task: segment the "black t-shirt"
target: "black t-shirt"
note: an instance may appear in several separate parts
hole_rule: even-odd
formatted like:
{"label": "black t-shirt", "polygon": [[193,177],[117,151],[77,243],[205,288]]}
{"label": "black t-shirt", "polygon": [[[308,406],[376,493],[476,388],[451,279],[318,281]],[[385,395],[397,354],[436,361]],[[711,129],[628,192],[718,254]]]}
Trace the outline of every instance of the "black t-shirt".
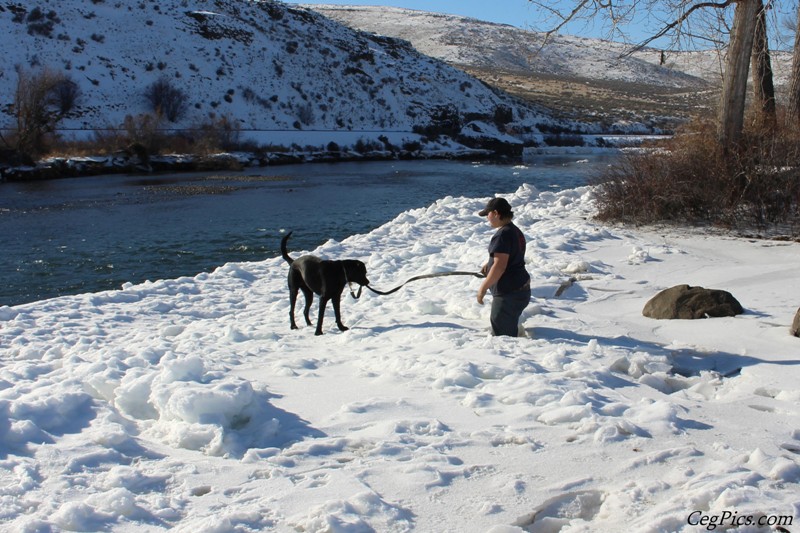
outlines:
{"label": "black t-shirt", "polygon": [[530,280],[530,276],[526,270],[524,259],[526,248],[526,240],[520,229],[512,223],[509,223],[498,229],[491,239],[488,249],[490,256],[488,266],[489,270],[494,262],[494,253],[503,253],[509,255],[508,263],[505,271],[496,284],[490,288],[493,295],[500,295],[514,292],[523,288]]}

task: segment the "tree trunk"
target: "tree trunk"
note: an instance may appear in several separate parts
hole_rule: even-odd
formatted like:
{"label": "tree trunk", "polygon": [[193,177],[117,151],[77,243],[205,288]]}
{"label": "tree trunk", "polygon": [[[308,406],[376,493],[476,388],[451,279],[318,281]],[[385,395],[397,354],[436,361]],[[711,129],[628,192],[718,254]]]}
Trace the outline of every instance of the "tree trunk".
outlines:
{"label": "tree trunk", "polygon": [[752,58],[754,97],[754,103],[757,123],[760,127],[773,128],[776,124],[776,109],[775,92],[767,32],[766,19],[766,11],[763,4],[763,0],[756,0],[757,6],[757,16],[752,54]]}
{"label": "tree trunk", "polygon": [[718,127],[718,140],[725,151],[738,144],[741,139],[743,129],[748,73],[755,32],[758,6],[757,0],[739,0],[736,6],[734,22],[728,54],[723,86],[723,90],[720,107]]}
{"label": "tree trunk", "polygon": [[800,5],[797,11],[797,28],[795,34],[794,48],[788,100],[787,121],[787,126],[794,128],[800,127]]}

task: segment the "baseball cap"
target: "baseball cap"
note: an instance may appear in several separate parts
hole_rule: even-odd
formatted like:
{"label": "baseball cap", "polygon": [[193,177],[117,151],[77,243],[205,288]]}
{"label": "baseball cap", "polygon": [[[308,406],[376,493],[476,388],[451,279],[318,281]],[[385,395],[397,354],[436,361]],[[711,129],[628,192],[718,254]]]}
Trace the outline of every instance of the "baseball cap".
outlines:
{"label": "baseball cap", "polygon": [[506,216],[512,212],[510,204],[503,198],[492,198],[487,204],[485,208],[478,213],[479,216],[486,216],[490,212],[496,210],[502,216]]}

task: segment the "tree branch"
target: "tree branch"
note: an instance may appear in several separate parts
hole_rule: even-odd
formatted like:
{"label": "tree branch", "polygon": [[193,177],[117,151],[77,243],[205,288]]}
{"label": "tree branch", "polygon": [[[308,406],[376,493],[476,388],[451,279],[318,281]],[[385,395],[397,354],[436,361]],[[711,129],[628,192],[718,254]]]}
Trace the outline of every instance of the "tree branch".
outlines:
{"label": "tree branch", "polygon": [[559,10],[537,3],[539,6],[557,16],[561,21],[556,27],[544,33],[544,40],[542,47],[549,41],[550,36],[557,33],[568,23],[577,17],[578,13],[586,8],[586,6],[593,0],[581,0],[574,8],[569,15],[563,16]]}
{"label": "tree branch", "polygon": [[629,56],[645,47],[655,40],[665,35],[685,22],[693,12],[699,9],[712,8],[723,9],[737,2],[737,0],[725,0],[721,2],[706,2],[694,5],[673,22],[668,24],[653,36],[643,41],[619,56],[621,58]]}

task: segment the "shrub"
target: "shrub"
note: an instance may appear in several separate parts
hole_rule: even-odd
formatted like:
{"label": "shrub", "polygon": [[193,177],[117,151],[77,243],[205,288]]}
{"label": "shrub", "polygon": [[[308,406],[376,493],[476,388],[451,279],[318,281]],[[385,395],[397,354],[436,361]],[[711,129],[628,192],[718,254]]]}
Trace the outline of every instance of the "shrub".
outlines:
{"label": "shrub", "polygon": [[462,118],[457,108],[452,104],[435,106],[431,112],[429,124],[424,126],[417,125],[413,127],[413,131],[416,133],[433,137],[440,135],[446,135],[452,137],[457,136],[461,130],[462,124]]}
{"label": "shrub", "polygon": [[298,118],[301,123],[307,126],[311,125],[314,121],[314,112],[311,103],[306,103],[299,106],[298,111]]}
{"label": "shrub", "polygon": [[47,149],[48,138],[53,136],[57,125],[75,106],[80,94],[79,86],[66,75],[46,68],[36,73],[18,70],[18,80],[13,108],[17,124],[16,139],[16,149],[23,154],[33,157],[43,154]]}
{"label": "shrub", "polygon": [[81,90],[78,84],[70,78],[66,76],[62,76],[54,82],[52,89],[52,98],[53,104],[61,114],[62,116],[67,114],[75,108],[81,95]]}
{"label": "shrub", "polygon": [[12,14],[12,22],[17,23],[24,23],[27,13],[27,9],[21,5],[8,4],[7,6],[9,10]]}
{"label": "shrub", "polygon": [[157,114],[144,114],[135,116],[129,115],[124,118],[123,128],[126,134],[125,143],[129,145],[137,145],[143,147],[147,154],[155,154],[160,153],[165,143],[161,128],[162,116]]}
{"label": "shrub", "polygon": [[281,20],[284,15],[282,4],[281,6],[276,5],[272,2],[258,2],[257,6],[267,11],[268,15],[274,20]]}
{"label": "shrub", "polygon": [[29,35],[39,35],[47,37],[51,37],[55,24],[61,21],[53,10],[47,13],[47,15],[38,7],[34,7],[27,16],[27,27]]}
{"label": "shrub", "polygon": [[407,141],[403,143],[403,149],[409,152],[417,152],[422,149],[422,145],[420,141]]}
{"label": "shrub", "polygon": [[798,231],[800,192],[800,134],[784,131],[748,130],[739,148],[724,153],[716,141],[716,133],[712,124],[698,123],[678,134],[663,150],[624,156],[596,179],[599,220],[642,224],[661,223],[709,223],[731,228],[754,228],[765,229],[771,226],[791,224],[793,233]]}
{"label": "shrub", "polygon": [[382,151],[384,147],[382,143],[372,140],[364,140],[363,138],[359,138],[354,146],[354,150],[360,154],[364,154],[375,151]]}
{"label": "shrub", "polygon": [[233,118],[229,116],[222,116],[220,117],[212,117],[207,121],[195,125],[184,135],[189,143],[188,148],[194,153],[202,155],[206,155],[221,151],[226,151],[235,150],[240,148],[240,137],[241,131],[240,124]]}
{"label": "shrub", "polygon": [[187,95],[181,89],[174,87],[168,78],[162,76],[145,90],[145,97],[150,104],[152,109],[155,113],[163,116],[169,121],[174,123],[180,120],[184,115],[188,108]]}
{"label": "shrub", "polygon": [[495,107],[494,113],[493,120],[496,126],[501,127],[513,121],[513,109],[509,106],[504,104],[500,104]]}
{"label": "shrub", "polygon": [[27,17],[27,22],[35,22],[44,19],[44,14],[38,6],[33,8],[30,12]]}

